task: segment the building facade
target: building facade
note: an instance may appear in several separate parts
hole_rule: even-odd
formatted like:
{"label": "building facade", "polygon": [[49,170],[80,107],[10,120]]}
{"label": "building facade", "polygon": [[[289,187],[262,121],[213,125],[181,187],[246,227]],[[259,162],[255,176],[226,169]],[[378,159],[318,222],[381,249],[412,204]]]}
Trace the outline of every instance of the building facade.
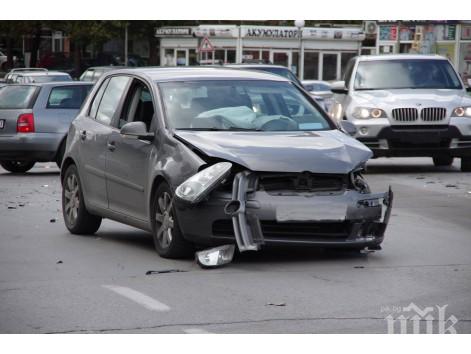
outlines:
{"label": "building facade", "polygon": [[261,60],[288,67],[302,79],[339,80],[349,59],[359,54],[364,35],[361,27],[341,27],[335,28],[305,27],[301,31],[295,27],[218,25],[202,25],[195,27],[186,27],[160,28],[156,29],[156,36],[160,37],[161,66],[184,66],[200,64],[235,63]]}

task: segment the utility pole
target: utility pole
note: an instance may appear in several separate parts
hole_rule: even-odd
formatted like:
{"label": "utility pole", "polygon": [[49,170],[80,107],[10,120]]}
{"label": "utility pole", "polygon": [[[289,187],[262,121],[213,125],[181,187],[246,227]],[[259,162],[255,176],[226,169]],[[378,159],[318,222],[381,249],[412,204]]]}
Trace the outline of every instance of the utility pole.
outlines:
{"label": "utility pole", "polygon": [[124,42],[124,65],[127,66],[128,66],[128,23],[127,21],[125,25]]}

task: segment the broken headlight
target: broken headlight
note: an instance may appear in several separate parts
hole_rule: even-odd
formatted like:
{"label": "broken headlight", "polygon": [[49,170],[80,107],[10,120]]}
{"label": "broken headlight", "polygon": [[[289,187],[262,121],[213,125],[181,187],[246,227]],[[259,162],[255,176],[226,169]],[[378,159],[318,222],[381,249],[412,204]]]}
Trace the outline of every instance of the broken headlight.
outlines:
{"label": "broken headlight", "polygon": [[190,203],[196,203],[200,201],[224,180],[231,170],[232,164],[228,162],[219,162],[197,173],[178,186],[174,194],[180,199]]}
{"label": "broken headlight", "polygon": [[371,192],[370,188],[363,176],[362,177],[361,171],[354,171],[350,173],[350,179],[352,187],[356,190],[363,194],[367,194]]}

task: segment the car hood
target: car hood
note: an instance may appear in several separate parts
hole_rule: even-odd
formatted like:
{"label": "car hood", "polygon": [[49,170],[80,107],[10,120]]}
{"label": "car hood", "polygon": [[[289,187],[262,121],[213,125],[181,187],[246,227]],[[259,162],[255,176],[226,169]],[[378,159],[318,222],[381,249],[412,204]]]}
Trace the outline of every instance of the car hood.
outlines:
{"label": "car hood", "polygon": [[448,89],[398,89],[396,90],[379,90],[355,91],[353,97],[358,105],[366,104],[371,105],[378,105],[376,104],[387,105],[397,107],[404,107],[420,105],[426,107],[457,107],[463,105],[471,105],[471,99],[464,91]]}
{"label": "car hood", "polygon": [[356,140],[337,130],[310,132],[258,132],[188,131],[178,130],[174,133],[179,139],[191,145],[209,156],[224,159],[241,165],[253,171],[268,172],[302,172],[344,174],[348,173],[359,165],[367,161],[372,155],[371,150]]}

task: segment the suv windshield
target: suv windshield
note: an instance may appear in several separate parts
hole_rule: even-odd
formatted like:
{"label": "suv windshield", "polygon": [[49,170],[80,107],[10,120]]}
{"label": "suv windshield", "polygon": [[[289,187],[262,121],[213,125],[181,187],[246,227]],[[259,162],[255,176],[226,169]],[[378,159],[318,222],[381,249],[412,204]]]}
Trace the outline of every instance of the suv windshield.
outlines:
{"label": "suv windshield", "polygon": [[448,61],[439,59],[435,60],[429,59],[401,59],[399,60],[387,60],[363,61],[359,63],[355,78],[354,89],[359,90],[403,89],[405,88],[422,89],[462,89],[462,86],[454,70]]}
{"label": "suv windshield", "polygon": [[221,80],[213,81],[176,82],[158,84],[161,89],[167,117],[167,123],[170,127],[178,129],[209,130],[249,130],[284,131],[310,131],[332,129],[328,121],[318,109],[295,87],[290,82],[285,82],[250,80]]}
{"label": "suv windshield", "polygon": [[20,109],[31,108],[33,99],[39,87],[31,86],[4,86],[0,91],[0,109]]}

